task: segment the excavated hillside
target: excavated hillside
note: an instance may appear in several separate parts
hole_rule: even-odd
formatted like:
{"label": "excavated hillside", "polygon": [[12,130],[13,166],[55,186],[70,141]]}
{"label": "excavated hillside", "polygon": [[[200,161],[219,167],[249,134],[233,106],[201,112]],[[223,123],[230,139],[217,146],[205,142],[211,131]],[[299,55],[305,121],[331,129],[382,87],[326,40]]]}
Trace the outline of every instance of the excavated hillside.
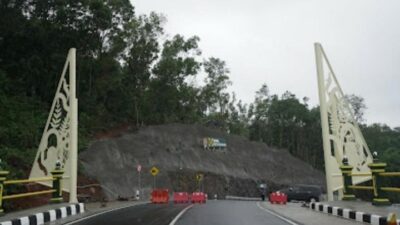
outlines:
{"label": "excavated hillside", "polygon": [[[258,183],[267,183],[270,189],[274,189],[293,184],[307,184],[324,185],[324,175],[304,162],[292,156],[285,150],[272,148],[262,143],[250,141],[243,137],[228,134],[218,130],[198,125],[168,124],[169,125],[149,126],[134,132],[126,131],[118,137],[104,139],[93,142],[87,150],[80,154],[80,159],[85,175],[98,180],[102,186],[104,192],[110,200],[119,197],[132,197],[138,187],[138,173],[136,169],[137,164],[142,165],[141,180],[142,191],[147,197],[152,187],[154,180],[150,173],[151,166],[156,166],[160,171],[156,179],[156,186],[176,191],[193,191],[200,188],[211,196],[217,194],[220,198],[226,195],[259,196],[259,191],[257,187]],[[222,138],[226,140],[228,146],[226,151],[212,150],[204,150],[202,141],[204,137]],[[196,176],[199,172],[205,175],[202,184],[197,183]]]}

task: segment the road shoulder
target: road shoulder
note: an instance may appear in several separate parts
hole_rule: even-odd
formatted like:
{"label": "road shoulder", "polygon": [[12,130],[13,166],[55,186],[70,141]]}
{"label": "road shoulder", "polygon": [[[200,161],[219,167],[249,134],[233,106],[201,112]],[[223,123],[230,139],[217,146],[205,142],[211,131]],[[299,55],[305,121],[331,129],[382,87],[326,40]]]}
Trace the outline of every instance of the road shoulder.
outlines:
{"label": "road shoulder", "polygon": [[105,213],[125,208],[130,207],[141,205],[150,203],[147,201],[137,201],[131,202],[133,201],[120,202],[116,201],[114,202],[110,202],[105,206],[101,206],[101,204],[99,203],[92,203],[86,204],[86,209],[85,213],[70,217],[60,220],[49,223],[47,224],[50,225],[72,224],[74,223],[84,219],[87,218]]}
{"label": "road shoulder", "polygon": [[301,206],[301,203],[289,203],[285,205],[281,205],[271,204],[268,202],[260,202],[259,205],[264,208],[276,213],[295,222],[299,224],[310,225],[322,225],[320,224],[329,225],[335,225],[339,224],[344,225],[359,225],[360,223],[340,218],[329,215],[319,213],[311,210],[307,208]]}

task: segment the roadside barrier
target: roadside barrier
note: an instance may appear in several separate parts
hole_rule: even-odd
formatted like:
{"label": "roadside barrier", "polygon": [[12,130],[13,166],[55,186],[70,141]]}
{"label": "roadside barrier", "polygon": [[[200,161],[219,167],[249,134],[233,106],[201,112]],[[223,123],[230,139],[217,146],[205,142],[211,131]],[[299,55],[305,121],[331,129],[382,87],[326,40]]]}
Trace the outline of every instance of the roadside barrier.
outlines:
{"label": "roadside barrier", "polygon": [[[386,172],[385,169],[387,165],[386,163],[378,162],[377,153],[373,154],[374,158],[373,163],[367,165],[371,169],[371,173],[353,173],[353,166],[349,165],[347,157],[343,159],[342,166],[340,166],[341,174],[343,178],[343,196],[342,200],[355,200],[354,190],[364,190],[373,192],[373,196],[372,205],[390,205],[391,203],[387,197],[386,198],[385,192],[400,192],[400,187],[382,187],[384,177],[400,177],[400,172]],[[372,186],[353,185],[352,180],[353,176],[360,176],[371,177],[372,181]]]}
{"label": "roadside barrier", "polygon": [[206,194],[202,192],[193,192],[191,197],[192,203],[206,203]]}
{"label": "roadside barrier", "polygon": [[156,204],[159,203],[168,203],[169,199],[169,190],[167,189],[154,189],[151,194],[151,202]]}
{"label": "roadside barrier", "polygon": [[175,204],[180,203],[189,203],[189,194],[186,192],[174,192],[173,195],[173,200]]}
{"label": "roadside barrier", "polygon": [[[61,168],[60,163],[56,163],[55,170],[51,171],[52,176],[47,177],[43,177],[31,179],[7,180],[8,171],[0,171],[0,217],[4,212],[2,205],[3,201],[12,199],[28,197],[38,195],[42,195],[51,193],[52,197],[50,200],[51,203],[59,203],[63,201],[62,192],[62,184],[61,180],[63,179],[63,175],[64,171]],[[4,186],[11,185],[15,185],[28,183],[39,182],[43,182],[45,181],[52,181],[52,188],[47,190],[23,193],[13,194],[8,195],[4,194]]]}
{"label": "roadside barrier", "polygon": [[50,224],[57,224],[53,222],[71,216],[77,215],[85,212],[85,207],[83,203],[79,203],[77,204],[70,204],[65,206],[61,206],[46,211],[36,212],[32,212],[32,214],[23,216],[20,214],[18,218],[18,214],[16,214],[17,218],[12,218],[14,219],[7,220],[0,222],[0,225],[12,225],[16,224],[27,225],[40,225],[52,223]]}
{"label": "roadside barrier", "polygon": [[379,215],[367,213],[361,211],[357,211],[353,209],[343,208],[322,203],[316,202],[310,202],[309,208],[318,212],[324,213],[338,217],[365,223],[365,224],[380,225],[400,225],[400,220],[396,220],[396,214],[389,214],[386,218],[386,216]]}
{"label": "roadside barrier", "polygon": [[285,193],[277,192],[273,192],[269,195],[269,199],[272,205],[273,204],[286,204],[287,202],[287,195]]}

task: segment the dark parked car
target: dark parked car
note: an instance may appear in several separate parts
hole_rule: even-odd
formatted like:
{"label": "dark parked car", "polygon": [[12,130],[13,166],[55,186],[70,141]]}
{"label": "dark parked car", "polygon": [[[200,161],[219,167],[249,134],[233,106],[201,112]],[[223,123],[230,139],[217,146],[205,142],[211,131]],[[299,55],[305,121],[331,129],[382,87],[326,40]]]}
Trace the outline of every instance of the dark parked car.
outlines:
{"label": "dark parked car", "polygon": [[293,186],[279,191],[287,194],[288,198],[288,201],[294,200],[303,201],[319,201],[320,197],[322,193],[322,190],[320,186],[308,185],[297,185]]}

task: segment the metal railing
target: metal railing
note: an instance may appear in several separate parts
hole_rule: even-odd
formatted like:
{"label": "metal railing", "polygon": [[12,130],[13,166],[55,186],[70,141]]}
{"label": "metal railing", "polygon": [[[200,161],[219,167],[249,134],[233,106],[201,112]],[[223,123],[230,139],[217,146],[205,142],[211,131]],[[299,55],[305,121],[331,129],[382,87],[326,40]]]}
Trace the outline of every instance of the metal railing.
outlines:
{"label": "metal railing", "polygon": [[[388,177],[400,177],[400,172],[386,172],[385,169],[387,165],[386,163],[378,162],[377,156],[375,153],[373,163],[367,165],[371,169],[371,173],[362,173],[354,174],[352,173],[353,167],[348,164],[347,158],[343,158],[343,163],[340,167],[342,173],[343,181],[343,196],[342,200],[353,200],[356,198],[354,194],[354,190],[360,190],[373,191],[373,196],[372,205],[390,205],[391,203],[387,197],[385,197],[385,192],[400,192],[400,187],[383,187],[383,178]],[[356,176],[360,176],[371,177],[372,182],[372,186],[358,185],[353,185],[352,181],[352,177]]]}
{"label": "metal railing", "polygon": [[[58,203],[63,201],[62,194],[62,185],[61,180],[62,182],[64,172],[61,168],[58,162],[55,169],[51,172],[52,176],[47,177],[43,177],[28,179],[11,180],[7,180],[7,177],[10,171],[0,171],[0,215],[4,215],[3,202],[4,200],[8,200],[27,197],[48,194],[52,194],[50,201],[52,203]],[[48,190],[45,190],[30,192],[14,194],[10,194],[8,195],[4,193],[5,186],[12,185],[16,185],[28,183],[40,182],[44,182],[46,181],[52,181],[52,188]]]}

